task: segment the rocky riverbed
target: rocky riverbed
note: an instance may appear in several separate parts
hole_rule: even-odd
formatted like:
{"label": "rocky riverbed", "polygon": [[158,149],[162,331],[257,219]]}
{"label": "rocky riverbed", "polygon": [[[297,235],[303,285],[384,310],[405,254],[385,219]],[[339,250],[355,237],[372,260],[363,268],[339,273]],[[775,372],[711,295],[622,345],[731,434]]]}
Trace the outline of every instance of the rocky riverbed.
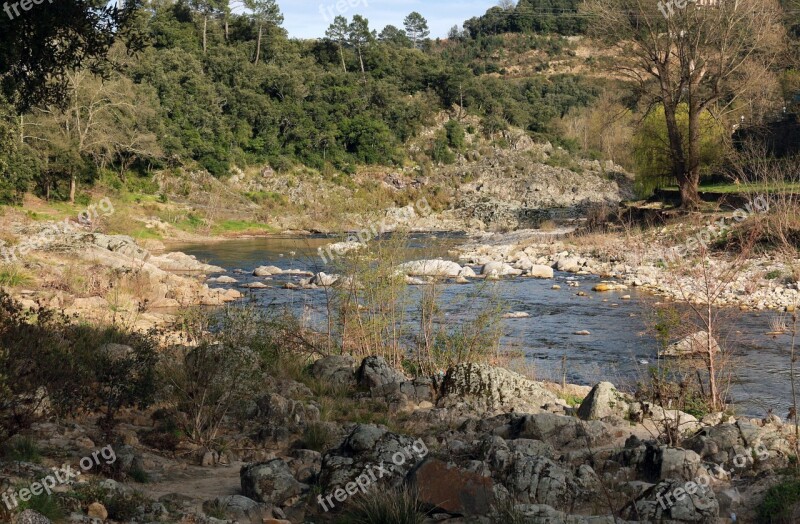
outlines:
{"label": "rocky riverbed", "polygon": [[[469,265],[505,264],[526,274],[533,267],[543,266],[578,275],[596,275],[608,280],[607,285],[599,287],[598,291],[621,290],[626,286],[642,288],[669,299],[704,304],[708,295],[705,290],[707,282],[715,290],[711,297],[716,306],[756,310],[795,311],[800,300],[795,261],[769,256],[756,256],[743,260],[712,252],[705,258],[691,255],[684,259],[665,264],[664,260],[672,246],[663,240],[668,231],[656,232],[642,233],[638,236],[627,238],[623,235],[577,236],[566,240],[554,238],[536,230],[523,230],[510,233],[489,233],[476,235],[474,240],[456,249],[453,254],[461,261]],[[702,270],[704,263],[707,271]]]}
{"label": "rocky riverbed", "polygon": [[[57,497],[72,503],[71,522],[122,521],[127,522],[236,523],[331,523],[372,496],[397,496],[405,486],[418,493],[418,508],[427,514],[425,522],[480,523],[693,523],[754,522],[757,508],[793,454],[793,429],[774,416],[763,420],[711,415],[699,420],[688,414],[629,398],[607,382],[589,388],[561,387],[533,381],[507,370],[479,364],[461,364],[436,377],[407,378],[378,356],[358,361],[348,356],[332,356],[317,360],[309,370],[313,381],[340,388],[339,401],[354,413],[367,411],[385,417],[384,424],[324,417],[326,399],[293,379],[264,375],[264,388],[239,410],[243,417],[226,425],[224,450],[178,442],[177,452],[165,453],[152,425],[156,412],[127,411],[117,432],[112,481],[93,473],[58,486]],[[90,420],[75,424],[46,423],[34,426],[32,433],[44,449],[59,450],[55,464],[76,462],[106,441]],[[47,471],[43,463],[3,463],[2,476],[8,484],[28,484]],[[18,523],[48,522],[29,509],[14,519]],[[315,440],[311,450],[310,430],[326,435],[323,444]],[[563,399],[578,394],[583,399],[578,406]],[[147,484],[133,482],[146,476]]]}

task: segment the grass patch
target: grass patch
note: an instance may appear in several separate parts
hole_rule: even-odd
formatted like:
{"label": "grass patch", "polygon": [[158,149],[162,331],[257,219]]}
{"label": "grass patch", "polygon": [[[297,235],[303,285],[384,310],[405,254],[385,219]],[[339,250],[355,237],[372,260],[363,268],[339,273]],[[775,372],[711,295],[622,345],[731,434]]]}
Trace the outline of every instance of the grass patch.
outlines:
{"label": "grass patch", "polygon": [[340,524],[421,524],[425,519],[418,496],[409,490],[387,490],[374,489],[365,495],[352,502],[353,507],[337,521]]}
{"label": "grass patch", "polygon": [[2,454],[4,458],[12,461],[36,463],[41,463],[41,451],[35,440],[29,437],[23,436],[18,436],[4,443],[2,450]]}
{"label": "grass patch", "polygon": [[20,501],[19,510],[22,511],[29,509],[37,512],[46,517],[52,522],[60,522],[64,520],[65,516],[64,511],[59,503],[57,498],[53,495],[41,494],[43,495],[33,496],[29,501]]}
{"label": "grass patch", "polygon": [[330,448],[332,441],[332,436],[324,424],[316,423],[311,423],[305,428],[303,440],[305,448],[313,450],[318,452],[323,453]]}
{"label": "grass patch", "polygon": [[276,232],[275,228],[269,225],[257,222],[250,221],[230,220],[226,220],[214,226],[212,231],[216,234],[230,234],[234,233],[238,234],[249,233],[271,233]]}
{"label": "grass patch", "polygon": [[775,280],[781,277],[782,276],[782,272],[778,270],[774,270],[767,273],[764,278],[767,280]]}
{"label": "grass patch", "polygon": [[763,500],[757,509],[758,518],[758,522],[775,524],[790,523],[794,522],[795,507],[800,501],[800,479],[796,478],[790,478],[770,488],[766,493]]}
{"label": "grass patch", "polygon": [[33,281],[32,277],[20,268],[12,265],[8,265],[0,267],[0,286],[12,287],[16,287],[28,285]]}

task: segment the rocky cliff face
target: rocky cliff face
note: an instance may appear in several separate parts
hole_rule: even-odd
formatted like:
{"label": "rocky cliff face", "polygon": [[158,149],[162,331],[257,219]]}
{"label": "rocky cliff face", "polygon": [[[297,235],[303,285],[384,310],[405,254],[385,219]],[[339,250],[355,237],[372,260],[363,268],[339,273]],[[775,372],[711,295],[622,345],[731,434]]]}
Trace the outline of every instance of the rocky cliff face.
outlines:
{"label": "rocky cliff face", "polygon": [[622,168],[611,163],[602,164],[598,161],[581,161],[573,159],[562,150],[553,149],[549,144],[541,145],[531,144],[520,150],[498,150],[491,155],[453,169],[453,174],[465,182],[458,188],[454,205],[459,215],[466,220],[478,221],[488,228],[497,229],[539,228],[545,221],[563,222],[582,217],[596,207],[615,207],[623,200],[633,198],[632,179]]}

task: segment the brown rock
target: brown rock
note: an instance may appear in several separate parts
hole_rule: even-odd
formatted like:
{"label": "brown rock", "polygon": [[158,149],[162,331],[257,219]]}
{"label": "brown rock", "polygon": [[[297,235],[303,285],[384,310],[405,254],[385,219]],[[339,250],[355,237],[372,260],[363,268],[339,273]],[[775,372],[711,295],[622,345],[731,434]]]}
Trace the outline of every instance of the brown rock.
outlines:
{"label": "brown rock", "polygon": [[108,518],[108,511],[101,503],[95,502],[88,507],[87,514],[90,518],[105,520]]}
{"label": "brown rock", "polygon": [[493,487],[493,479],[463,469],[436,459],[427,458],[412,474],[411,479],[418,491],[422,502],[430,504],[450,513],[465,515],[484,515],[489,513],[494,502]]}

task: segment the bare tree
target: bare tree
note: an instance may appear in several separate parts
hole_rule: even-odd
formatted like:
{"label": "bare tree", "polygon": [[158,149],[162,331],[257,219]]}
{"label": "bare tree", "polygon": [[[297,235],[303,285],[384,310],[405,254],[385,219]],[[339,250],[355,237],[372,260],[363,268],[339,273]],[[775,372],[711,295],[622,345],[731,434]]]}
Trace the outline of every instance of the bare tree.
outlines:
{"label": "bare tree", "polygon": [[[769,76],[769,68],[781,53],[784,32],[781,23],[781,10],[776,0],[750,0],[698,2],[685,2],[646,0],[588,0],[586,6],[592,17],[591,35],[621,49],[620,62],[615,67],[638,84],[648,106],[664,105],[673,175],[680,188],[682,205],[687,208],[695,207],[699,201],[701,117],[706,110],[718,117],[735,108]],[[688,109],[688,129],[683,129],[676,115],[683,105]]]}

